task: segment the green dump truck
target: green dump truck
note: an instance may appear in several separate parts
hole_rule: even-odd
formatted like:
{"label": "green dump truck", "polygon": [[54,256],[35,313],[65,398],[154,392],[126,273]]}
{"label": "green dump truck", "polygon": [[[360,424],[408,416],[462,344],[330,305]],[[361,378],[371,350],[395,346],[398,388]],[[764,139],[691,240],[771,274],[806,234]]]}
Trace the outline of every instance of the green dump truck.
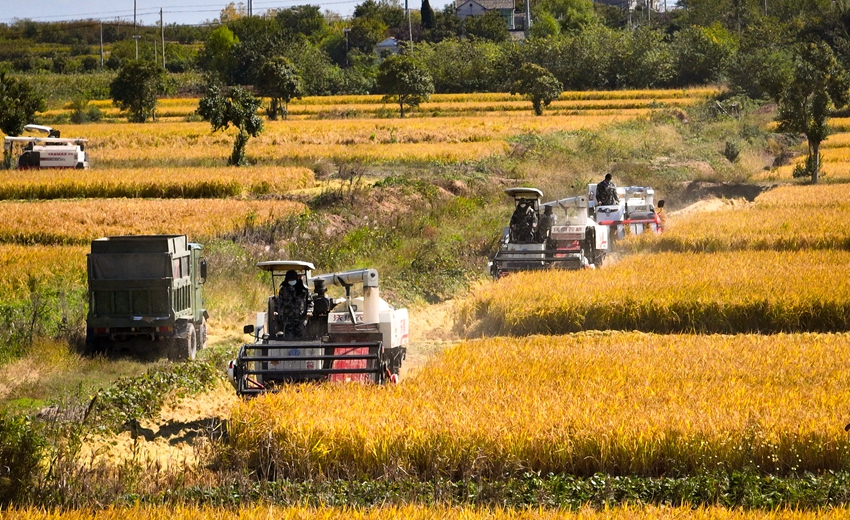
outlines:
{"label": "green dump truck", "polygon": [[194,359],[198,348],[205,348],[207,335],[206,320],[209,316],[204,306],[203,287],[207,274],[207,264],[202,256],[203,245],[188,242],[186,235],[141,235],[107,237],[94,240],[87,260],[89,309],[87,317],[86,345],[91,352],[108,352],[118,350],[127,350],[144,353],[156,350],[172,360]]}

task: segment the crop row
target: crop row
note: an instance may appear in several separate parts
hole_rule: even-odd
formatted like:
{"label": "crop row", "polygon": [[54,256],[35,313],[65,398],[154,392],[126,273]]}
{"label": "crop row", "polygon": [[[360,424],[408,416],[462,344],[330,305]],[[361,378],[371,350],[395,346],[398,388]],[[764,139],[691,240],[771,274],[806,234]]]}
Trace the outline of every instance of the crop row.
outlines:
{"label": "crop row", "polygon": [[214,198],[287,192],[296,189],[312,187],[315,179],[312,171],[306,168],[292,167],[286,168],[266,166],[262,167],[226,168],[182,168],[178,171],[166,168],[124,169],[99,168],[82,171],[76,170],[62,171],[40,170],[0,170],[0,199],[113,198],[117,197],[144,198]]}
{"label": "crop row", "polygon": [[743,206],[730,206],[724,211],[696,213],[672,222],[661,236],[646,234],[633,237],[621,244],[629,251],[648,251],[705,252],[745,250],[768,250],[835,249],[850,250],[850,222],[839,216],[850,213],[850,184],[809,186],[787,186],[774,189],[762,194],[751,204]]}
{"label": "crop row", "polygon": [[276,394],[237,404],[232,410],[229,432],[233,452],[257,467],[275,467],[280,478],[496,478],[533,472],[591,476],[595,474],[652,476],[694,474],[739,470],[778,475],[850,468],[850,440],[843,428],[850,418],[850,388],[844,383],[850,375],[850,338],[847,334],[743,335],[660,335],[637,333],[583,333],[574,335],[483,339],[460,343],[431,360],[421,371],[398,386],[379,387],[354,385],[288,386]]}
{"label": "crop row", "polygon": [[587,508],[573,512],[555,509],[532,508],[528,509],[448,507],[444,506],[383,506],[370,509],[326,507],[284,507],[260,505],[235,509],[226,508],[162,505],[138,505],[131,507],[110,507],[99,509],[48,511],[37,509],[16,509],[0,512],[0,520],[205,520],[209,519],[230,520],[383,520],[389,518],[402,518],[412,520],[430,520],[436,518],[448,520],[563,520],[598,519],[629,520],[655,519],[664,520],[682,519],[703,520],[810,520],[846,518],[847,509],[835,509],[809,512],[789,510],[763,511],[744,511],[736,509],[710,508],[636,506],[598,510]]}
{"label": "crop row", "polygon": [[266,200],[198,199],[71,199],[65,200],[21,202],[0,201],[0,243],[56,245],[85,244],[95,238],[112,235],[174,233],[186,234],[193,240],[213,237],[242,228],[272,224],[278,220],[303,211],[304,206],[297,202]]}
{"label": "crop row", "polygon": [[475,288],[459,307],[457,323],[469,335],[503,335],[556,334],[586,330],[638,330],[656,332],[737,333],[741,332],[850,331],[850,282],[840,275],[850,263],[850,251],[743,251],[714,253],[664,253],[631,255],[604,269],[573,272],[556,270],[521,273]]}

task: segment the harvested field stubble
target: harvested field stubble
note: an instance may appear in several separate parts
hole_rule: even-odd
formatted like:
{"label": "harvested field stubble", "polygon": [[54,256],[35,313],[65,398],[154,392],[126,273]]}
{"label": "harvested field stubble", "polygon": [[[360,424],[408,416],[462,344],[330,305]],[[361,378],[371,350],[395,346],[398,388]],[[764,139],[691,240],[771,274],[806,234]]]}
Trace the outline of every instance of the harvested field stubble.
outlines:
{"label": "harvested field stubble", "polygon": [[517,273],[493,283],[481,284],[458,308],[458,327],[471,337],[481,334],[494,335],[558,334],[586,330],[640,330],[650,332],[740,333],[745,332],[850,331],[850,281],[839,275],[850,263],[850,251],[801,251],[795,252],[745,251],[708,254],[698,253],[673,253],[639,254],[626,257],[615,265],[600,270],[566,271],[557,270]]}
{"label": "harvested field stubble", "polygon": [[239,404],[233,409],[229,435],[235,455],[257,467],[275,467],[279,478],[501,478],[526,472],[655,476],[708,473],[741,470],[774,475],[847,469],[850,462],[850,440],[842,428],[850,415],[850,390],[844,382],[850,377],[850,336],[843,334],[707,336],[628,333],[584,333],[571,336],[485,339],[465,342],[439,355],[416,376],[400,385],[383,387],[353,385],[287,386],[277,393]]}
{"label": "harvested field stubble", "polygon": [[850,221],[838,216],[850,214],[850,184],[787,186],[774,189],[759,195],[753,204],[725,211],[694,213],[680,220],[671,221],[668,229],[661,235],[644,234],[630,238],[620,244],[628,251],[654,251],[705,252],[751,250],[771,250],[794,251],[805,249],[835,249],[850,250]]}
{"label": "harvested field stubble", "polygon": [[178,171],[166,168],[124,169],[99,168],[88,170],[53,171],[47,170],[0,170],[0,199],[31,199],[136,197],[157,198],[217,198],[253,194],[283,193],[295,189],[312,187],[315,179],[312,171],[306,168],[294,167],[266,167],[220,168],[182,168]]}
{"label": "harvested field stubble", "polygon": [[374,508],[300,507],[259,506],[232,508],[224,508],[160,505],[137,505],[133,507],[110,507],[103,509],[92,509],[53,511],[16,509],[0,512],[0,520],[208,520],[384,520],[391,518],[414,520],[431,520],[437,518],[448,520],[572,520],[587,519],[633,520],[654,519],[668,520],[681,519],[704,520],[821,520],[846,518],[848,510],[840,508],[820,511],[777,510],[773,511],[743,511],[739,509],[709,508],[637,506],[599,510],[588,508],[572,512],[559,509],[530,508],[526,509],[453,507],[412,505],[404,506],[386,505]]}
{"label": "harvested field stubble", "polygon": [[51,245],[87,244],[92,239],[110,235],[176,233],[187,234],[191,240],[214,237],[247,225],[273,224],[277,219],[300,213],[304,208],[303,204],[287,201],[258,201],[207,199],[83,199],[75,200],[20,202],[0,201],[0,243],[34,244]]}

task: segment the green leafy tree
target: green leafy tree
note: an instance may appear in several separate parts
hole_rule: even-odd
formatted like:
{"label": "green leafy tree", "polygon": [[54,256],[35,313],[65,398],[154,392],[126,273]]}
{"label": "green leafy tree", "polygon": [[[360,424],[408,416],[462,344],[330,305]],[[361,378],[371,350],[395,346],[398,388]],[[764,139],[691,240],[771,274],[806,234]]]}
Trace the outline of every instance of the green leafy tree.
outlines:
{"label": "green leafy tree", "polygon": [[220,129],[227,129],[231,124],[239,130],[236,138],[232,154],[228,161],[228,165],[237,166],[246,165],[245,148],[250,137],[255,137],[263,131],[263,121],[257,114],[262,101],[240,87],[233,87],[227,95],[223,94],[219,86],[214,84],[208,86],[205,96],[200,100],[197,112],[203,119],[210,122],[214,132]]}
{"label": "green leafy tree", "polygon": [[210,32],[205,41],[203,49],[198,53],[198,62],[202,69],[218,74],[220,78],[230,81],[237,63],[234,50],[240,42],[231,29],[226,26],[222,25]]}
{"label": "green leafy tree", "polygon": [[371,18],[380,20],[385,25],[389,28],[396,28],[405,26],[406,22],[405,13],[398,0],[366,0],[355,7],[354,14],[354,18]]}
{"label": "green leafy tree", "polygon": [[850,100],[850,76],[839,64],[829,46],[822,42],[805,44],[799,48],[794,70],[793,79],[780,100],[779,111],[777,118],[779,131],[804,133],[808,140],[807,171],[815,185],[819,181],[820,159],[819,146],[830,134],[828,120],[831,109],[845,107]]}
{"label": "green leafy tree", "polygon": [[349,34],[349,41],[350,49],[356,49],[366,54],[370,54],[374,52],[376,45],[386,37],[388,27],[380,18],[374,17],[360,17],[353,20]]}
{"label": "green leafy tree", "polygon": [[560,33],[560,25],[553,15],[547,11],[540,9],[533,16],[533,23],[529,31],[529,36],[532,38],[544,38],[556,36]]}
{"label": "green leafy tree", "polygon": [[316,5],[300,5],[280,10],[277,13],[276,18],[279,25],[282,29],[301,34],[309,38],[314,38],[324,33],[328,27],[325,19],[321,12],[320,6]]}
{"label": "green leafy tree", "polygon": [[510,37],[506,20],[501,15],[498,11],[492,10],[481,16],[468,17],[464,19],[463,24],[464,33],[468,36],[498,42],[506,42]]}
{"label": "green leafy tree", "polygon": [[165,93],[166,73],[159,63],[133,60],[126,63],[119,71],[117,77],[110,83],[110,94],[114,104],[127,113],[129,122],[143,123],[149,118],[155,119],[155,112],[158,96]]}
{"label": "green leafy tree", "polygon": [[398,55],[386,58],[380,65],[377,80],[377,85],[385,94],[383,101],[388,102],[397,102],[400,107],[400,117],[404,117],[406,107],[417,107],[422,101],[427,101],[434,90],[432,78],[425,69],[409,56]]}
{"label": "green leafy tree", "polygon": [[557,99],[563,91],[563,86],[551,72],[544,68],[532,63],[524,63],[518,73],[517,78],[513,83],[511,87],[511,95],[521,94],[531,101],[536,116],[542,115],[544,106],[549,106],[551,102]]}
{"label": "green leafy tree", "polygon": [[4,73],[0,73],[0,130],[8,136],[17,136],[21,134],[25,125],[31,123],[35,113],[46,110],[46,104],[44,98],[37,93],[26,80],[19,80],[9,76]]}
{"label": "green leafy tree", "polygon": [[543,10],[547,11],[559,21],[563,32],[577,33],[596,23],[596,18],[592,0],[543,0],[538,7]]}
{"label": "green leafy tree", "polygon": [[[35,113],[46,110],[46,104],[44,98],[36,93],[28,82],[10,77],[0,71],[0,130],[8,136],[17,136],[22,133],[25,125],[31,122]],[[11,150],[4,150],[4,157],[3,166],[7,169],[12,167],[12,157]]]}
{"label": "green leafy tree", "polygon": [[277,57],[265,62],[261,69],[257,83],[258,92],[262,95],[270,98],[270,103],[267,112],[269,119],[275,120],[280,111],[283,116],[283,120],[287,120],[288,110],[288,103],[293,99],[300,99],[303,94],[302,81],[291,61],[284,57]]}
{"label": "green leafy tree", "polygon": [[737,44],[736,38],[718,23],[708,27],[691,26],[678,32],[673,42],[673,46],[680,83],[686,85],[701,84],[720,80],[723,75],[725,64],[735,51]]}

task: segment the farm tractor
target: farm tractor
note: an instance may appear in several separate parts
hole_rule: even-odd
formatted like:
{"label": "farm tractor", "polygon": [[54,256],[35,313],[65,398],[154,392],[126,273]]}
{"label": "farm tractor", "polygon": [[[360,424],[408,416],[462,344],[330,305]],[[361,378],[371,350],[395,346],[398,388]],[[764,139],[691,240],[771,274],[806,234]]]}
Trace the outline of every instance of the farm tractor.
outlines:
{"label": "farm tractor", "polygon": [[4,152],[8,155],[13,154],[13,150],[19,146],[22,150],[17,159],[17,169],[58,168],[87,169],[89,166],[85,149],[86,139],[76,138],[60,138],[60,132],[50,127],[30,124],[24,127],[24,131],[43,133],[45,137],[4,137]]}
{"label": "farm tractor", "polygon": [[[312,276],[313,263],[298,261],[267,261],[256,264],[258,268],[272,275],[272,295],[268,297],[266,312],[257,313],[256,325],[246,325],[243,332],[253,335],[253,342],[241,346],[236,359],[228,362],[228,375],[239,396],[251,396],[275,390],[288,383],[309,382],[356,382],[380,384],[397,381],[400,368],[405,357],[408,340],[408,314],[406,309],[394,309],[380,297],[377,270],[363,269]],[[327,296],[328,286],[339,286],[345,289],[345,299],[335,299]],[[290,297],[285,295],[296,294],[298,308],[293,317]],[[362,286],[362,297],[351,297],[351,287]],[[294,293],[288,292],[287,284],[298,290]]]}
{"label": "farm tractor", "polygon": [[571,270],[601,266],[609,247],[609,228],[598,224],[589,214],[588,199],[583,195],[542,203],[543,192],[535,188],[506,188],[505,193],[514,199],[515,210],[509,227],[504,228],[499,248],[488,266],[488,272],[497,279],[511,272],[546,269],[566,269]]}
{"label": "farm tractor", "polygon": [[598,223],[611,229],[612,239],[622,239],[629,235],[638,235],[644,232],[661,233],[661,220],[655,212],[654,199],[654,189],[650,187],[629,186],[616,188],[618,203],[610,205],[597,205],[596,196],[597,184],[588,184],[588,198],[589,215]]}

